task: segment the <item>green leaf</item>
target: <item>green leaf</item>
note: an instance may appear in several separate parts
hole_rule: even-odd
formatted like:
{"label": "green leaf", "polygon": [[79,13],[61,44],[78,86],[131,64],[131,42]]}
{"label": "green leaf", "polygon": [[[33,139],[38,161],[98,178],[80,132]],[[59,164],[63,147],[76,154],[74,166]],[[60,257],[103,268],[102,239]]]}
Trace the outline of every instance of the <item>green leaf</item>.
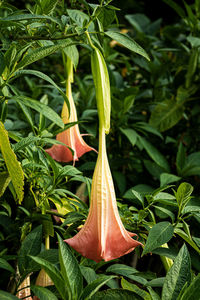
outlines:
{"label": "green leaf", "polygon": [[188,201],[191,199],[191,195],[193,191],[193,188],[191,184],[184,182],[180,184],[177,190],[177,192],[175,192],[176,199],[179,207],[179,212],[182,212],[183,208],[187,205]]}
{"label": "green leaf", "polygon": [[177,155],[176,158],[176,166],[178,175],[181,175],[182,173],[182,169],[184,168],[186,160],[186,150],[182,143],[179,144]]}
{"label": "green leaf", "polygon": [[0,53],[0,76],[1,76],[6,66],[3,53],[1,51]]}
{"label": "green leaf", "polygon": [[83,277],[84,277],[88,284],[89,284],[95,280],[96,280],[98,275],[95,272],[93,268],[92,270],[92,268],[81,265],[80,264],[80,269]]}
{"label": "green leaf", "polygon": [[185,161],[185,165],[184,165],[182,170],[181,171],[181,175],[185,177],[188,176],[196,175],[200,175],[200,152],[195,152],[189,155],[188,156]]}
{"label": "green leaf", "polygon": [[27,235],[23,242],[19,252],[18,264],[20,273],[21,275],[25,273],[23,272],[27,272],[28,274],[28,269],[30,260],[28,257],[28,255],[33,255],[35,256],[39,254],[41,250],[42,234],[42,225],[41,225],[37,227]]}
{"label": "green leaf", "polygon": [[19,139],[21,140],[17,143],[13,145],[13,148],[14,152],[18,152],[18,151],[22,150],[31,144],[34,143],[39,140],[39,138],[34,136],[30,136],[25,138]]}
{"label": "green leaf", "polygon": [[167,172],[171,171],[168,163],[165,157],[150,143],[144,138],[140,136],[138,136],[139,138],[139,140],[146,151],[153,160],[161,167]]}
{"label": "green leaf", "polygon": [[58,114],[52,109],[48,106],[42,103],[31,98],[30,98],[23,96],[13,96],[12,99],[18,101],[16,102],[21,103],[33,109],[42,114],[47,118],[62,128],[64,127],[64,124],[62,120]]}
{"label": "green leaf", "polygon": [[184,102],[186,101],[176,101],[176,100],[172,98],[164,101],[156,105],[156,106],[152,112],[149,123],[156,128],[161,132],[165,131],[170,128],[177,124],[182,117],[183,116],[184,108]]}
{"label": "green leaf", "polygon": [[198,205],[192,206],[193,205],[188,205],[183,209],[182,214],[197,212],[199,212],[199,206]]}
{"label": "green leaf", "polygon": [[73,64],[75,69],[76,70],[79,60],[79,53],[76,46],[74,45],[70,45],[72,46],[69,46],[63,49],[63,52],[69,57]]}
{"label": "green leaf", "polygon": [[98,292],[90,299],[93,300],[141,300],[141,297],[138,296],[133,292],[127,290],[121,289],[109,289],[104,291]]}
{"label": "green leaf", "polygon": [[186,282],[190,283],[191,277],[191,265],[190,256],[188,252],[187,247],[183,245],[174,261],[174,263],[168,272],[165,279],[162,291],[162,299],[165,300],[176,300],[181,290]]}
{"label": "green leaf", "polygon": [[[175,216],[173,212],[168,209],[166,209],[166,208],[154,205],[155,208],[160,211],[164,213],[164,215],[166,215],[170,217],[172,221],[173,223],[175,219]],[[159,217],[159,214],[158,215]]]}
{"label": "green leaf", "polygon": [[85,287],[85,288],[82,293],[80,297],[81,300],[86,300],[91,299],[92,296],[105,284],[111,279],[117,277],[115,276],[111,276],[101,275],[95,280]]}
{"label": "green leaf", "polygon": [[182,178],[175,175],[167,173],[162,173],[160,176],[160,186],[162,187],[171,183],[179,181]]}
{"label": "green leaf", "polygon": [[56,236],[58,236],[59,248],[59,262],[60,260],[61,273],[69,289],[70,289],[72,298],[74,297],[78,299],[82,291],[83,287],[83,280],[81,272],[77,261],[68,246],[64,243],[59,235]]}
{"label": "green leaf", "polygon": [[152,249],[152,253],[162,256],[166,256],[166,257],[171,259],[174,260],[176,255],[174,251],[168,248],[162,247],[158,247],[160,248],[157,248],[153,250]]}
{"label": "green leaf", "polygon": [[142,254],[143,255],[157,248],[165,243],[166,243],[172,238],[174,230],[172,225],[168,222],[159,222],[150,229],[148,237]]}
{"label": "green leaf", "polygon": [[33,292],[35,294],[33,295],[38,297],[38,299],[43,300],[58,300],[58,299],[53,292],[52,292],[46,288],[42,286],[31,286],[31,289]]}
{"label": "green leaf", "polygon": [[189,88],[190,87],[192,82],[193,76],[195,74],[198,64],[199,55],[199,51],[198,48],[193,48],[191,51],[190,57],[189,59],[189,63],[187,67],[186,80],[186,88]]}
{"label": "green leaf", "polygon": [[149,56],[148,55],[144,49],[133,40],[133,39],[126,35],[119,32],[113,31],[108,31],[104,33],[112,39],[115,40],[122,45],[132,51],[144,57],[148,60],[150,60]]}
{"label": "green leaf", "polygon": [[200,249],[198,247],[190,237],[191,236],[187,236],[189,235],[187,234],[182,230],[178,228],[175,228],[175,229],[174,233],[177,234],[186,241],[189,245],[193,247],[193,249],[195,249],[200,255]]}
{"label": "green leaf", "polygon": [[1,172],[0,175],[0,197],[3,195],[6,189],[9,184],[11,179],[9,173],[5,171],[6,172]]}
{"label": "green leaf", "polygon": [[183,8],[175,2],[172,0],[163,0],[164,2],[175,10],[179,16],[183,19],[185,18],[185,12]]}
{"label": "green leaf", "polygon": [[73,9],[67,9],[67,12],[69,16],[78,26],[83,27],[86,22],[89,22],[89,18],[90,19],[88,15],[83,12],[79,10]]}
{"label": "green leaf", "polygon": [[165,277],[158,277],[160,278],[156,278],[150,281],[146,284],[146,286],[157,287],[162,287],[164,283]]}
{"label": "green leaf", "polygon": [[147,288],[151,297],[151,300],[160,300],[160,296],[149,286]]}
{"label": "green leaf", "polygon": [[0,299],[3,300],[19,300],[19,298],[7,292],[3,291],[0,290]]}
{"label": "green leaf", "polygon": [[40,2],[40,4],[42,8],[42,13],[46,15],[48,15],[52,13],[55,9],[57,4],[58,4],[59,0],[42,0],[44,1]]}
{"label": "green leaf", "polygon": [[[20,70],[15,73],[14,78],[18,77],[22,75],[33,75],[38,77],[48,82],[58,90],[63,97],[68,106],[69,111],[70,110],[69,101],[67,97],[60,87],[48,76],[45,74],[39,71],[33,70]],[[68,49],[67,47],[66,49]]]}
{"label": "green leaf", "polygon": [[18,104],[24,114],[25,117],[33,130],[34,130],[35,126],[34,128],[34,123],[31,116],[30,109],[26,106],[19,102],[18,103]]}
{"label": "green leaf", "polygon": [[200,274],[197,275],[199,276],[196,276],[184,293],[181,298],[181,300],[197,300],[200,294]]}
{"label": "green leaf", "polygon": [[61,273],[53,264],[46,260],[45,259],[34,256],[29,256],[30,258],[41,266],[49,276],[55,285],[62,298],[62,299],[66,299],[67,292],[66,289],[66,285]]}
{"label": "green leaf", "polygon": [[123,289],[126,289],[132,291],[141,297],[142,299],[147,300],[152,300],[150,295],[149,294],[149,293],[144,290],[140,288],[136,285],[129,282],[123,278],[122,277],[121,284]]}
{"label": "green leaf", "polygon": [[162,134],[158,131],[158,130],[147,123],[143,122],[138,122],[134,125],[136,126],[140,129],[142,129],[153,134],[159,136],[162,140],[163,138]]}
{"label": "green leaf", "polygon": [[0,269],[4,269],[11,272],[11,273],[15,273],[15,270],[13,268],[5,259],[1,258],[0,259]]}
{"label": "green leaf", "polygon": [[35,49],[30,52],[25,56],[24,56],[22,60],[18,63],[17,68],[18,69],[24,68],[26,66],[43,58],[52,54],[58,50],[62,50],[61,49],[72,45],[67,42],[69,41],[62,41],[55,45],[50,45]]}
{"label": "green leaf", "polygon": [[58,24],[60,24],[60,21],[58,19],[48,16],[39,15],[31,14],[14,14],[9,16],[8,16],[4,18],[2,18],[0,19],[0,23],[11,21],[18,21],[16,22],[27,20],[42,19],[40,20],[44,19],[52,21]]}
{"label": "green leaf", "polygon": [[131,94],[131,95],[125,97],[123,104],[123,112],[125,113],[129,111],[133,105],[134,103],[137,92],[137,90],[135,90],[135,94]]}
{"label": "green leaf", "polygon": [[102,8],[100,12],[98,15],[98,19],[103,27],[103,28],[107,28],[114,20],[116,16],[116,14],[114,10],[108,9],[107,10],[104,6],[103,10]]}
{"label": "green leaf", "polygon": [[124,198],[129,199],[136,199],[136,198],[133,193],[132,191],[133,189],[139,193],[143,196],[145,196],[145,195],[150,193],[153,192],[153,188],[151,186],[143,184],[138,184],[140,185],[137,185],[131,188],[127,191],[126,192],[123,196]]}
{"label": "green leaf", "polygon": [[21,165],[17,160],[16,156],[11,148],[9,140],[7,131],[5,129],[3,123],[0,122],[0,148],[6,165],[16,193],[18,198],[19,204],[22,202],[24,194],[23,190],[24,182],[24,176],[23,171]]}
{"label": "green leaf", "polygon": [[138,13],[134,14],[131,14],[125,15],[125,17],[128,21],[134,28],[135,29],[139,32],[142,33],[146,32],[146,30],[148,27],[150,23],[150,19],[145,15],[143,14]]}
{"label": "green leaf", "polygon": [[106,273],[113,273],[118,274],[124,276],[125,276],[129,275],[134,274],[139,272],[134,268],[123,264],[114,264],[110,266],[106,269]]}
{"label": "green leaf", "polygon": [[133,147],[136,143],[137,139],[137,134],[135,130],[129,128],[125,129],[119,128],[122,133],[126,136],[132,145]]}

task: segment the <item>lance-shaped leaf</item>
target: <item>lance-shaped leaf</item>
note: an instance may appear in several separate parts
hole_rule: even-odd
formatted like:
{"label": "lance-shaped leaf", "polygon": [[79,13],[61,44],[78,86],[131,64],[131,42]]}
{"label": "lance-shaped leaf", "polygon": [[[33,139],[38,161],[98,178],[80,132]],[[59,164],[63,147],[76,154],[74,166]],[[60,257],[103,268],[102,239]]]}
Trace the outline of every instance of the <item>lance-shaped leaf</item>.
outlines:
{"label": "lance-shaped leaf", "polygon": [[184,245],[183,245],[177,256],[174,261],[174,263],[168,272],[165,279],[162,292],[162,299],[169,300],[175,300],[177,299],[180,292],[184,285],[187,283],[189,284],[191,280],[191,262],[189,253],[186,246]]}
{"label": "lance-shaped leaf", "polygon": [[18,161],[16,156],[11,148],[8,136],[8,134],[4,127],[3,123],[0,122],[0,148],[11,179],[19,202],[20,203],[22,202],[24,193],[23,191],[24,181],[24,176],[23,171],[21,165]]}
{"label": "lance-shaped leaf", "polygon": [[106,35],[115,40],[125,47],[134,52],[144,57],[148,60],[150,60],[149,56],[148,55],[144,49],[131,38],[128,36],[119,32],[113,31],[109,31],[105,32]]}

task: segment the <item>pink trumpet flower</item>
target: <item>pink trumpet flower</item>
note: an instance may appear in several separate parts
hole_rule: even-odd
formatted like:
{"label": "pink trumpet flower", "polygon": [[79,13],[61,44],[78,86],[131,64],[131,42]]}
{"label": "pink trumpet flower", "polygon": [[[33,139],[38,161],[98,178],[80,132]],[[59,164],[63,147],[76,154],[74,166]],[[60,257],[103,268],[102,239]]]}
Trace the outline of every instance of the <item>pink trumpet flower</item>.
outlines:
{"label": "pink trumpet flower", "polygon": [[85,223],[81,230],[72,238],[65,240],[67,243],[84,256],[97,262],[101,261],[103,259],[107,261],[120,257],[134,250],[138,246],[143,244],[130,237],[138,235],[128,232],[124,227],[120,218],[118,211],[114,187],[107,156],[106,149],[105,130],[103,127],[100,131],[99,142],[99,150],[98,157],[92,181],[91,196],[91,200],[89,214]]}
{"label": "pink trumpet flower", "polygon": [[[74,164],[83,154],[92,150],[97,151],[86,144],[82,137],[80,133],[78,124],[77,124],[57,135],[56,140],[57,140],[67,145],[66,146],[58,144],[54,145],[49,149],[45,151],[55,160],[61,162],[68,162],[73,161]],[[64,103],[61,115],[62,119],[65,124],[72,122],[76,122],[78,120],[77,117],[76,109],[72,95],[71,82],[73,82],[73,66],[70,60],[68,70],[69,72],[67,81],[66,92],[69,101],[70,107],[70,117],[67,106],[65,102]],[[74,156],[71,151],[68,147],[70,147],[74,152]]]}
{"label": "pink trumpet flower", "polygon": [[30,276],[28,275],[20,285],[18,289],[18,291],[16,295],[17,298],[21,299],[32,300],[31,294],[30,283]]}

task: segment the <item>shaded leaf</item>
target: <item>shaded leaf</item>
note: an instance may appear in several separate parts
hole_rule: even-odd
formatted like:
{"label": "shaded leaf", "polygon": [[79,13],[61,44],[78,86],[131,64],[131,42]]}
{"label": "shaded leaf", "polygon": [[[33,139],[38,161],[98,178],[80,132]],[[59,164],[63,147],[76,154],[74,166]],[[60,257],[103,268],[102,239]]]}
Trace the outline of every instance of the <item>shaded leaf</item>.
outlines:
{"label": "shaded leaf", "polygon": [[61,268],[61,272],[64,279],[67,285],[70,289],[71,291],[71,295],[78,298],[82,291],[83,285],[83,281],[81,272],[77,261],[68,246],[64,243],[59,235],[56,236],[58,236],[59,248],[59,259]]}
{"label": "shaded leaf", "polygon": [[198,276],[194,278],[190,285],[189,286],[183,294],[181,298],[181,300],[197,300],[200,294],[200,274],[198,274]]}
{"label": "shaded leaf", "polygon": [[0,269],[4,269],[11,272],[11,273],[15,273],[15,270],[13,268],[5,259],[1,258],[0,259]]}
{"label": "shaded leaf", "polygon": [[190,256],[188,252],[187,247],[183,245],[177,256],[174,261],[174,263],[168,272],[165,279],[162,292],[162,299],[169,300],[177,300],[177,298],[181,290],[186,282],[190,283],[191,277],[191,265]]}
{"label": "shaded leaf", "polygon": [[150,143],[144,138],[143,139],[140,135],[139,138],[139,139],[142,145],[151,158],[161,167],[167,172],[171,171],[168,163],[165,157]]}
{"label": "shaded leaf", "polygon": [[21,165],[18,161],[16,156],[11,148],[8,136],[8,134],[4,127],[3,123],[0,122],[0,148],[6,165],[16,193],[20,205],[21,201],[22,203],[24,192],[23,193],[24,180],[24,176],[23,171]]}
{"label": "shaded leaf", "polygon": [[30,258],[41,266],[49,276],[55,285],[58,291],[64,300],[65,298],[66,300],[66,293],[67,295],[66,286],[64,280],[62,277],[60,272],[53,264],[46,260],[45,259],[34,256],[29,256]]}
{"label": "shaded leaf", "polygon": [[63,129],[64,125],[64,124],[62,120],[58,114],[52,109],[48,106],[42,103],[31,98],[30,98],[23,96],[13,96],[12,99],[29,107],[30,107],[40,113]]}
{"label": "shaded leaf", "polygon": [[58,300],[58,299],[53,292],[52,292],[46,288],[42,286],[31,286],[31,290],[33,291],[34,295],[38,297],[41,300]]}
{"label": "shaded leaf", "polygon": [[125,129],[119,128],[122,133],[126,136],[132,145],[133,147],[136,143],[137,139],[137,134],[135,130],[128,128]]}
{"label": "shaded leaf", "polygon": [[3,300],[19,300],[19,298],[7,292],[0,290],[0,299]]}
{"label": "shaded leaf", "polygon": [[85,287],[85,289],[84,289],[80,299],[82,300],[86,300],[91,299],[92,296],[105,284],[111,279],[117,277],[115,276],[109,276],[104,275],[100,276],[95,280]]}
{"label": "shaded leaf", "polygon": [[109,289],[104,291],[103,291],[95,293],[95,295],[90,299],[93,300],[141,300],[141,297],[140,297],[133,292],[123,289]]}
{"label": "shaded leaf", "polygon": [[150,229],[148,237],[143,251],[143,255],[157,248],[167,242],[172,238],[174,230],[172,225],[168,222],[159,222]]}
{"label": "shaded leaf", "polygon": [[0,197],[3,195],[6,189],[9,184],[11,179],[9,173],[7,172],[1,172],[0,175]]}
{"label": "shaded leaf", "polygon": [[37,227],[28,234],[22,243],[22,245],[19,252],[18,264],[19,270],[21,275],[25,273],[23,272],[27,272],[28,267],[30,260],[28,257],[28,255],[38,255],[41,250],[42,234],[42,225],[41,225]]}
{"label": "shaded leaf", "polygon": [[150,295],[149,294],[149,293],[144,290],[140,288],[136,285],[129,282],[123,278],[122,277],[121,284],[124,290],[125,289],[132,291],[141,297],[142,299],[147,300],[152,300]]}
{"label": "shaded leaf", "polygon": [[128,36],[119,32],[115,31],[108,31],[104,34],[108,36],[130,50],[144,57],[148,60],[150,60],[149,56],[148,55],[144,49],[131,38]]}

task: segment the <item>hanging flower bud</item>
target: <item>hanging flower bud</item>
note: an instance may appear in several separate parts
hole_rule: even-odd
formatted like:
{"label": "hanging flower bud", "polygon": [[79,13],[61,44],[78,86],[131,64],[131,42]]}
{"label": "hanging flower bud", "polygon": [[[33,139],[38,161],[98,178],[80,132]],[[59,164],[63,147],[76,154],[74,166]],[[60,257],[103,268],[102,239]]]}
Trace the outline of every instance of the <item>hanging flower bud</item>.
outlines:
{"label": "hanging flower bud", "polygon": [[110,117],[111,109],[110,88],[110,84],[108,72],[105,61],[102,54],[101,53],[98,48],[94,47],[93,54],[92,52],[91,59],[91,63],[93,78],[95,86],[96,92],[97,107],[99,116],[99,128],[104,127],[106,134],[108,134],[110,129]]}
{"label": "hanging flower bud", "polygon": [[[92,150],[97,151],[86,144],[82,137],[80,133],[78,124],[71,127],[61,133],[59,133],[55,139],[67,145],[66,146],[57,144],[53,146],[45,151],[54,159],[60,162],[68,162],[73,161],[74,163],[84,154]],[[68,98],[70,105],[70,116],[67,107],[67,105],[64,101],[64,103],[61,115],[62,119],[65,124],[72,122],[77,122],[77,116],[76,109],[72,95],[71,83],[73,82],[73,65],[70,59],[68,57],[67,64],[67,68],[68,74],[66,88],[66,94]],[[71,150],[68,148],[71,148],[74,152],[74,156]]]}

